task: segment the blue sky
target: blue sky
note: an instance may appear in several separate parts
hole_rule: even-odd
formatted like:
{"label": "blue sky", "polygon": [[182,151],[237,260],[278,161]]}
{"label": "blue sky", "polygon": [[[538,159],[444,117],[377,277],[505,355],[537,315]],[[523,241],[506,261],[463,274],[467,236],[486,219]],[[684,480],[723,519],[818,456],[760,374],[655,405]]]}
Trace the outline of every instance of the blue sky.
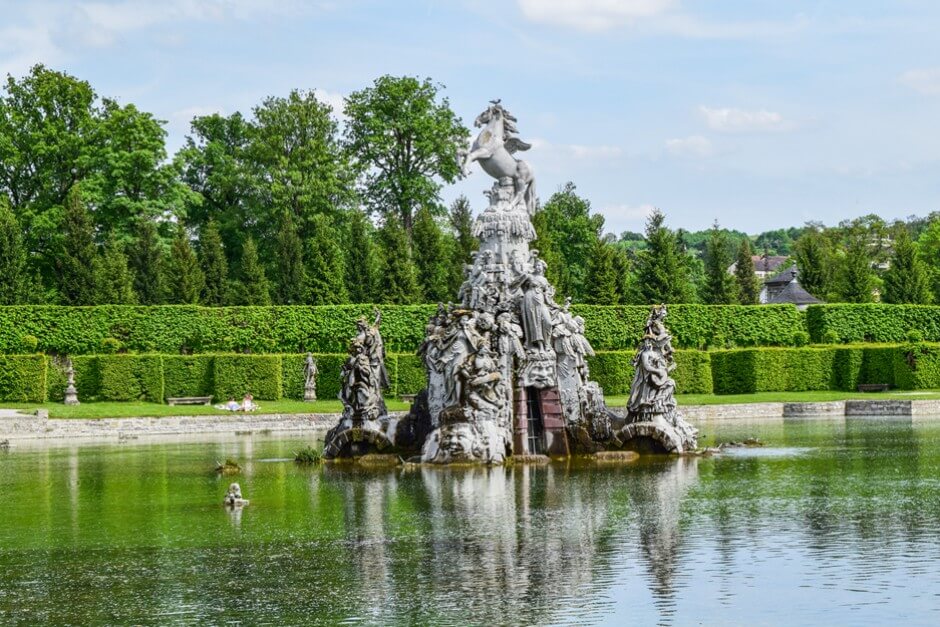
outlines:
{"label": "blue sky", "polygon": [[[385,73],[428,76],[443,84],[454,109],[468,125],[490,98],[498,98],[519,120],[520,136],[535,145],[524,157],[533,165],[543,201],[568,179],[606,216],[608,231],[641,230],[650,207],[662,208],[671,226],[701,230],[717,219],[722,225],[752,232],[821,220],[829,224],[873,211],[892,219],[940,209],[940,3],[927,0],[864,1],[545,0],[385,2],[356,1],[304,2],[266,0],[65,2],[0,0],[0,72],[20,75],[38,61],[90,81],[100,95],[134,103],[166,120],[171,151],[183,142],[192,115],[249,110],[267,95],[285,95],[291,88],[316,89],[324,100],[340,106],[343,96]],[[444,192],[447,201],[464,192],[480,210],[487,182],[480,170]]]}

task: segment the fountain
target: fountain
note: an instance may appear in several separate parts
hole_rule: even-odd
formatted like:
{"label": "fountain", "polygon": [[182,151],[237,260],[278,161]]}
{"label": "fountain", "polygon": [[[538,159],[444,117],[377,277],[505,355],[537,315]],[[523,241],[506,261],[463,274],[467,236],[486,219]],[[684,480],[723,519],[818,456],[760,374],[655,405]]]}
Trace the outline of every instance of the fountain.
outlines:
{"label": "fountain", "polygon": [[570,311],[570,298],[560,305],[555,301],[555,290],[545,276],[546,264],[528,244],[537,237],[530,218],[536,210],[535,182],[529,166],[513,154],[531,147],[517,137],[516,119],[496,100],[474,122],[483,129],[464,158],[464,172],[474,160],[496,180],[486,194],[490,204],[475,220],[474,235],[480,240],[458,294],[459,304],[441,305],[426,327],[426,337],[419,351],[428,372],[428,386],[416,399],[410,414],[401,421],[387,416],[381,394],[384,366],[378,315],[371,327],[361,320],[343,374],[344,418],[326,437],[326,459],[384,451],[421,454],[411,459],[433,464],[470,463],[499,464],[509,459],[592,453],[625,448],[680,453],[696,448],[696,432],[680,416],[675,404],[671,338],[665,328],[666,306],[654,307],[634,362],[636,369],[626,418],[608,410],[601,387],[590,379],[587,357],[595,354],[585,335],[585,321]]}

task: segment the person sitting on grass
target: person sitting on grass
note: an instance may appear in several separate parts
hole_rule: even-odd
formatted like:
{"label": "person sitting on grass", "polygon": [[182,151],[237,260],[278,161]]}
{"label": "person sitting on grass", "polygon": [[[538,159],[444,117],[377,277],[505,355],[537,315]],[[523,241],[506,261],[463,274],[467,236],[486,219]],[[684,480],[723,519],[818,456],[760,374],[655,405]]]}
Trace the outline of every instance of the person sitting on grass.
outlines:
{"label": "person sitting on grass", "polygon": [[239,403],[233,398],[235,397],[230,397],[225,405],[225,409],[232,411],[238,411],[240,407]]}
{"label": "person sitting on grass", "polygon": [[241,410],[246,412],[255,410],[259,407],[253,402],[253,397],[250,393],[246,393],[243,398],[241,406]]}

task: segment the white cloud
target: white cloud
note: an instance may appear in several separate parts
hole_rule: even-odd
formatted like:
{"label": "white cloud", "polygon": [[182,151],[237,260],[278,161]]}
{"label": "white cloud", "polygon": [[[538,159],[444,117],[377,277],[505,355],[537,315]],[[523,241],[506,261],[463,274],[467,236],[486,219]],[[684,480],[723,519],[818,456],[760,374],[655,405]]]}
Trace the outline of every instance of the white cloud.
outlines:
{"label": "white cloud", "polygon": [[630,205],[626,204],[619,204],[603,207],[602,212],[605,216],[613,221],[620,223],[628,222],[645,221],[651,213],[655,210],[655,206],[651,204]]}
{"label": "white cloud", "polygon": [[[612,159],[621,156],[623,152],[622,148],[613,145],[555,144],[540,138],[531,138],[532,150],[538,150],[541,157],[555,158],[584,161],[600,161]],[[527,158],[518,152],[516,157]]]}
{"label": "white cloud", "polygon": [[15,26],[0,28],[0,77],[10,74],[16,76],[25,74],[32,65],[39,63],[50,65],[58,64],[63,58],[63,52],[56,44],[49,28],[45,25],[38,24],[28,27]]}
{"label": "white cloud", "polygon": [[779,113],[766,110],[747,110],[735,108],[711,108],[704,106],[699,106],[699,111],[709,128],[715,131],[733,133],[760,132],[773,132],[789,130],[793,128],[793,123],[785,118]]}
{"label": "white cloud", "polygon": [[339,120],[343,122],[346,118],[345,113],[345,95],[337,92],[332,92],[320,89],[314,89],[314,96],[322,103],[330,105],[333,111],[333,115]]}
{"label": "white cloud", "polygon": [[907,70],[900,75],[899,80],[902,84],[919,92],[925,94],[940,94],[940,67],[924,68]]}
{"label": "white cloud", "polygon": [[666,140],[665,145],[666,151],[675,156],[684,157],[705,157],[712,154],[713,148],[710,140],[700,135],[694,135],[684,138],[675,138]]}
{"label": "white cloud", "polygon": [[676,0],[518,0],[519,7],[525,18],[537,22],[560,26],[564,26],[586,31],[598,31],[633,23],[639,19],[652,17],[664,13],[677,5]]}

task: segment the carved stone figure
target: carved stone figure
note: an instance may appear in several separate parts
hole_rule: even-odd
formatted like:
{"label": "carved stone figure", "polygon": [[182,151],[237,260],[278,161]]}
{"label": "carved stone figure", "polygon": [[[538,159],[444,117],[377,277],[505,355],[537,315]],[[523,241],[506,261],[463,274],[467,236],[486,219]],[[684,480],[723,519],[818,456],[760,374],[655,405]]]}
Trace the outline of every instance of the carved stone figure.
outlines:
{"label": "carved stone figure", "polygon": [[316,401],[316,378],[318,371],[316,361],[311,353],[308,352],[305,360],[304,375],[305,380],[304,389],[304,401],[309,402]]}
{"label": "carved stone figure", "polygon": [[80,404],[75,383],[75,373],[71,359],[67,357],[66,364],[66,387],[64,397],[64,405],[76,405]]}
{"label": "carved stone figure", "polygon": [[514,157],[515,152],[528,150],[532,146],[516,137],[518,130],[516,126],[517,119],[501,106],[500,100],[494,100],[488,108],[475,119],[474,124],[477,128],[483,127],[465,157],[462,168],[466,175],[472,161],[479,161],[484,171],[498,180],[507,177],[511,179],[515,194],[510,204],[523,203],[529,215],[534,215],[536,207],[536,199],[534,177],[527,163]]}
{"label": "carved stone figure", "polygon": [[224,505],[230,507],[240,507],[249,505],[249,500],[243,498],[239,483],[231,483],[223,501]]}

